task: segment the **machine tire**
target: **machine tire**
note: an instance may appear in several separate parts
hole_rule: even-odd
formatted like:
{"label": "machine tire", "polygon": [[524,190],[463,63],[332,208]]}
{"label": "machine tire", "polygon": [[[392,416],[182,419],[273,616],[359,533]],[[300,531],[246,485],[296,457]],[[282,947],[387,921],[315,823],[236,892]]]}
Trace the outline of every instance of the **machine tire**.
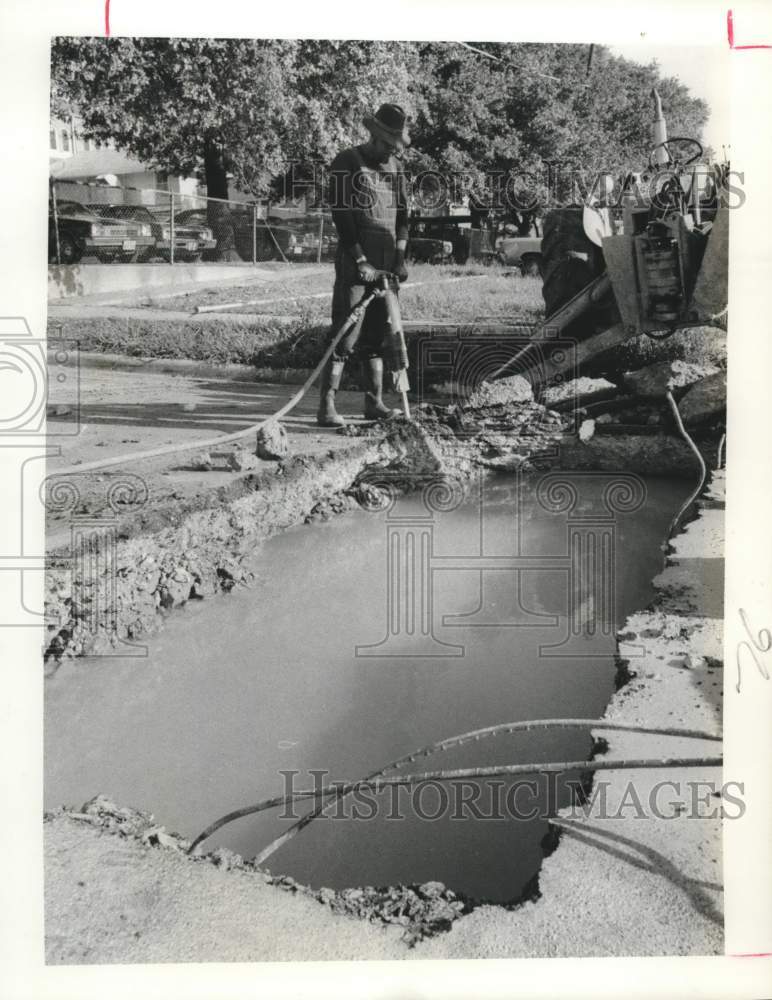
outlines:
{"label": "machine tire", "polygon": [[[73,236],[68,233],[60,233],[59,242],[59,255],[62,265],[73,265],[78,263],[82,256],[82,250]],[[56,246],[54,242],[53,249],[52,262],[56,264]]]}
{"label": "machine tire", "polygon": [[[598,249],[585,235],[583,227],[583,210],[580,206],[551,211],[545,218],[542,242],[543,293],[546,318],[550,317],[601,272],[597,261]],[[574,255],[586,255],[586,260]]]}
{"label": "machine tire", "polygon": [[[583,208],[579,206],[554,210],[547,215],[544,221],[542,243],[542,258],[543,296],[545,303],[545,316],[547,320],[591,282],[606,270],[602,252],[584,233],[583,220]],[[565,331],[566,335],[582,338],[610,325],[617,321],[618,315],[616,304],[611,295],[609,301],[601,303],[576,321]]]}
{"label": "machine tire", "polygon": [[527,256],[521,260],[519,265],[522,276],[542,277],[542,262],[538,257],[532,256]]}

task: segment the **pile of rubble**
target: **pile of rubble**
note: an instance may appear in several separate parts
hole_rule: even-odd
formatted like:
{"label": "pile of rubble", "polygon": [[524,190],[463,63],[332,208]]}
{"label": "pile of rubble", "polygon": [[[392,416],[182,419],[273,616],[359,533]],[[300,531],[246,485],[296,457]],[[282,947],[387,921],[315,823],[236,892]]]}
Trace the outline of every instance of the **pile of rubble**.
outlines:
{"label": "pile of rubble", "polygon": [[323,888],[315,890],[299,885],[286,875],[271,880],[281,888],[309,893],[336,913],[346,914],[373,922],[403,926],[402,938],[410,947],[424,938],[448,930],[454,921],[474,908],[474,904],[455,893],[439,881],[432,881],[419,885],[401,885],[379,888],[368,886],[338,890]]}
{"label": "pile of rubble", "polygon": [[669,403],[668,394],[676,404],[681,422],[710,467],[715,466],[719,442],[724,434],[727,386],[725,361],[713,349],[710,357],[703,353],[697,361],[684,357],[656,361],[634,370],[616,370],[607,364],[602,377],[557,378],[539,390],[538,400],[528,379],[520,374],[479,386],[466,398],[445,406],[428,403],[416,407],[416,418],[441,455],[444,467],[453,471],[478,466],[501,472],[559,467],[569,470],[592,469],[694,477],[696,461]]}

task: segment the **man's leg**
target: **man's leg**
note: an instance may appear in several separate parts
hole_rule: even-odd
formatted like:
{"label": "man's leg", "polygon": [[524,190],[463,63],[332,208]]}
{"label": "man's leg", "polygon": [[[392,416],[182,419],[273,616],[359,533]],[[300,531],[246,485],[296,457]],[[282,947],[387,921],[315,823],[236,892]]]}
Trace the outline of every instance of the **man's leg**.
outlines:
{"label": "man's leg", "polygon": [[385,336],[388,329],[388,314],[383,298],[378,298],[373,301],[368,309],[358,347],[362,361],[363,381],[365,390],[363,414],[366,420],[391,419],[399,415],[401,411],[392,409],[385,405],[382,398],[384,370],[383,353]]}
{"label": "man's leg", "polygon": [[[363,319],[360,319],[337,345],[333,354],[323,369],[320,386],[320,399],[316,422],[323,427],[345,427],[345,421],[337,412],[335,406],[335,395],[340,386],[346,361],[350,358],[361,335]],[[344,281],[336,265],[336,279],[333,291],[332,316],[332,325],[327,341],[332,340],[352,310],[361,300],[364,294],[364,288],[360,285],[352,285]]]}
{"label": "man's leg", "polygon": [[321,378],[319,407],[317,413],[317,425],[324,427],[345,427],[345,420],[337,412],[335,406],[335,396],[340,386],[344,369],[344,362],[331,357],[327,362],[322,372]]}

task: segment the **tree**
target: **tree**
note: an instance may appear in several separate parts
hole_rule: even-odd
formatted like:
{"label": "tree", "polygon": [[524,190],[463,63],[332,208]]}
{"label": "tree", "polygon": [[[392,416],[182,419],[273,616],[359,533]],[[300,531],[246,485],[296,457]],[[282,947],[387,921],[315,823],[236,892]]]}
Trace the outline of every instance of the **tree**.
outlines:
{"label": "tree", "polygon": [[653,109],[650,93],[654,85],[660,90],[671,135],[700,136],[708,113],[706,103],[693,97],[676,79],[660,79],[656,63],[645,66],[612,55],[606,47],[596,45],[589,73],[587,45],[474,43],[475,52],[459,43],[425,43],[418,50],[424,72],[414,78],[414,99],[420,113],[414,129],[416,158],[424,169],[448,170],[471,181],[480,190],[486,179],[531,173],[545,179],[544,164],[591,174],[597,171],[623,171],[645,167],[648,157]]}
{"label": "tree", "polygon": [[111,141],[149,165],[169,173],[205,176],[208,197],[228,198],[227,174],[232,172],[238,186],[248,192],[263,194],[283,160],[282,136],[287,129],[292,107],[286,98],[284,64],[297,43],[240,39],[58,38],[52,46],[52,110],[57,114],[66,103],[76,108],[83,121],[84,135],[102,142]]}
{"label": "tree", "polygon": [[289,195],[293,182],[296,195],[303,187],[315,198],[322,197],[324,190],[324,169],[342,148],[362,142],[366,135],[362,119],[384,102],[399,103],[410,115],[415,111],[410,89],[412,76],[418,67],[414,44],[401,42],[314,40],[300,40],[294,50],[292,63],[287,66],[287,92],[292,95],[292,115],[282,141],[286,163],[291,166],[291,176],[282,177],[281,190]]}
{"label": "tree", "polygon": [[401,43],[371,41],[202,39],[58,38],[52,48],[52,113],[60,115],[74,106],[82,118],[85,136],[111,142],[149,164],[171,173],[204,175],[209,197],[227,198],[226,173],[231,173],[236,187],[260,196],[268,192],[272,180],[290,163],[329,162],[341,145],[362,139],[362,117],[384,100],[407,100],[411,46]]}
{"label": "tree", "polygon": [[227,198],[229,173],[236,187],[260,197],[298,181],[321,191],[317,166],[328,163],[340,148],[363,139],[362,117],[387,99],[401,103],[413,117],[413,144],[405,161],[413,175],[432,169],[453,180],[457,195],[470,187],[479,194],[513,176],[538,189],[545,163],[584,171],[641,169],[647,161],[652,114],[651,87],[656,85],[661,94],[671,134],[700,136],[708,108],[675,79],[661,79],[655,62],[646,67],[612,55],[606,47],[596,46],[589,71],[587,45],[354,41],[310,40],[64,38],[55,40],[52,52],[52,100],[55,113],[65,102],[78,109],[87,137],[112,142],[151,165],[171,173],[203,175],[209,197]]}

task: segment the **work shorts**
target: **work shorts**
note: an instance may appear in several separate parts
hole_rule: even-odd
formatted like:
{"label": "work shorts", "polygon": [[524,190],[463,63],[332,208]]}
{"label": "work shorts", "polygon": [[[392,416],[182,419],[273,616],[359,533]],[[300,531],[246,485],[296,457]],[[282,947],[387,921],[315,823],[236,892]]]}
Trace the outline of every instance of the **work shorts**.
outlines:
{"label": "work shorts", "polygon": [[[353,326],[337,345],[333,355],[336,360],[346,360],[355,355],[363,360],[383,356],[385,337],[389,329],[387,308],[383,298],[375,297],[368,306],[363,317]],[[336,277],[333,291],[332,312],[332,325],[327,342],[334,337],[355,306],[359,304],[370,290],[358,281],[358,271],[354,262],[345,258],[336,260]]]}

